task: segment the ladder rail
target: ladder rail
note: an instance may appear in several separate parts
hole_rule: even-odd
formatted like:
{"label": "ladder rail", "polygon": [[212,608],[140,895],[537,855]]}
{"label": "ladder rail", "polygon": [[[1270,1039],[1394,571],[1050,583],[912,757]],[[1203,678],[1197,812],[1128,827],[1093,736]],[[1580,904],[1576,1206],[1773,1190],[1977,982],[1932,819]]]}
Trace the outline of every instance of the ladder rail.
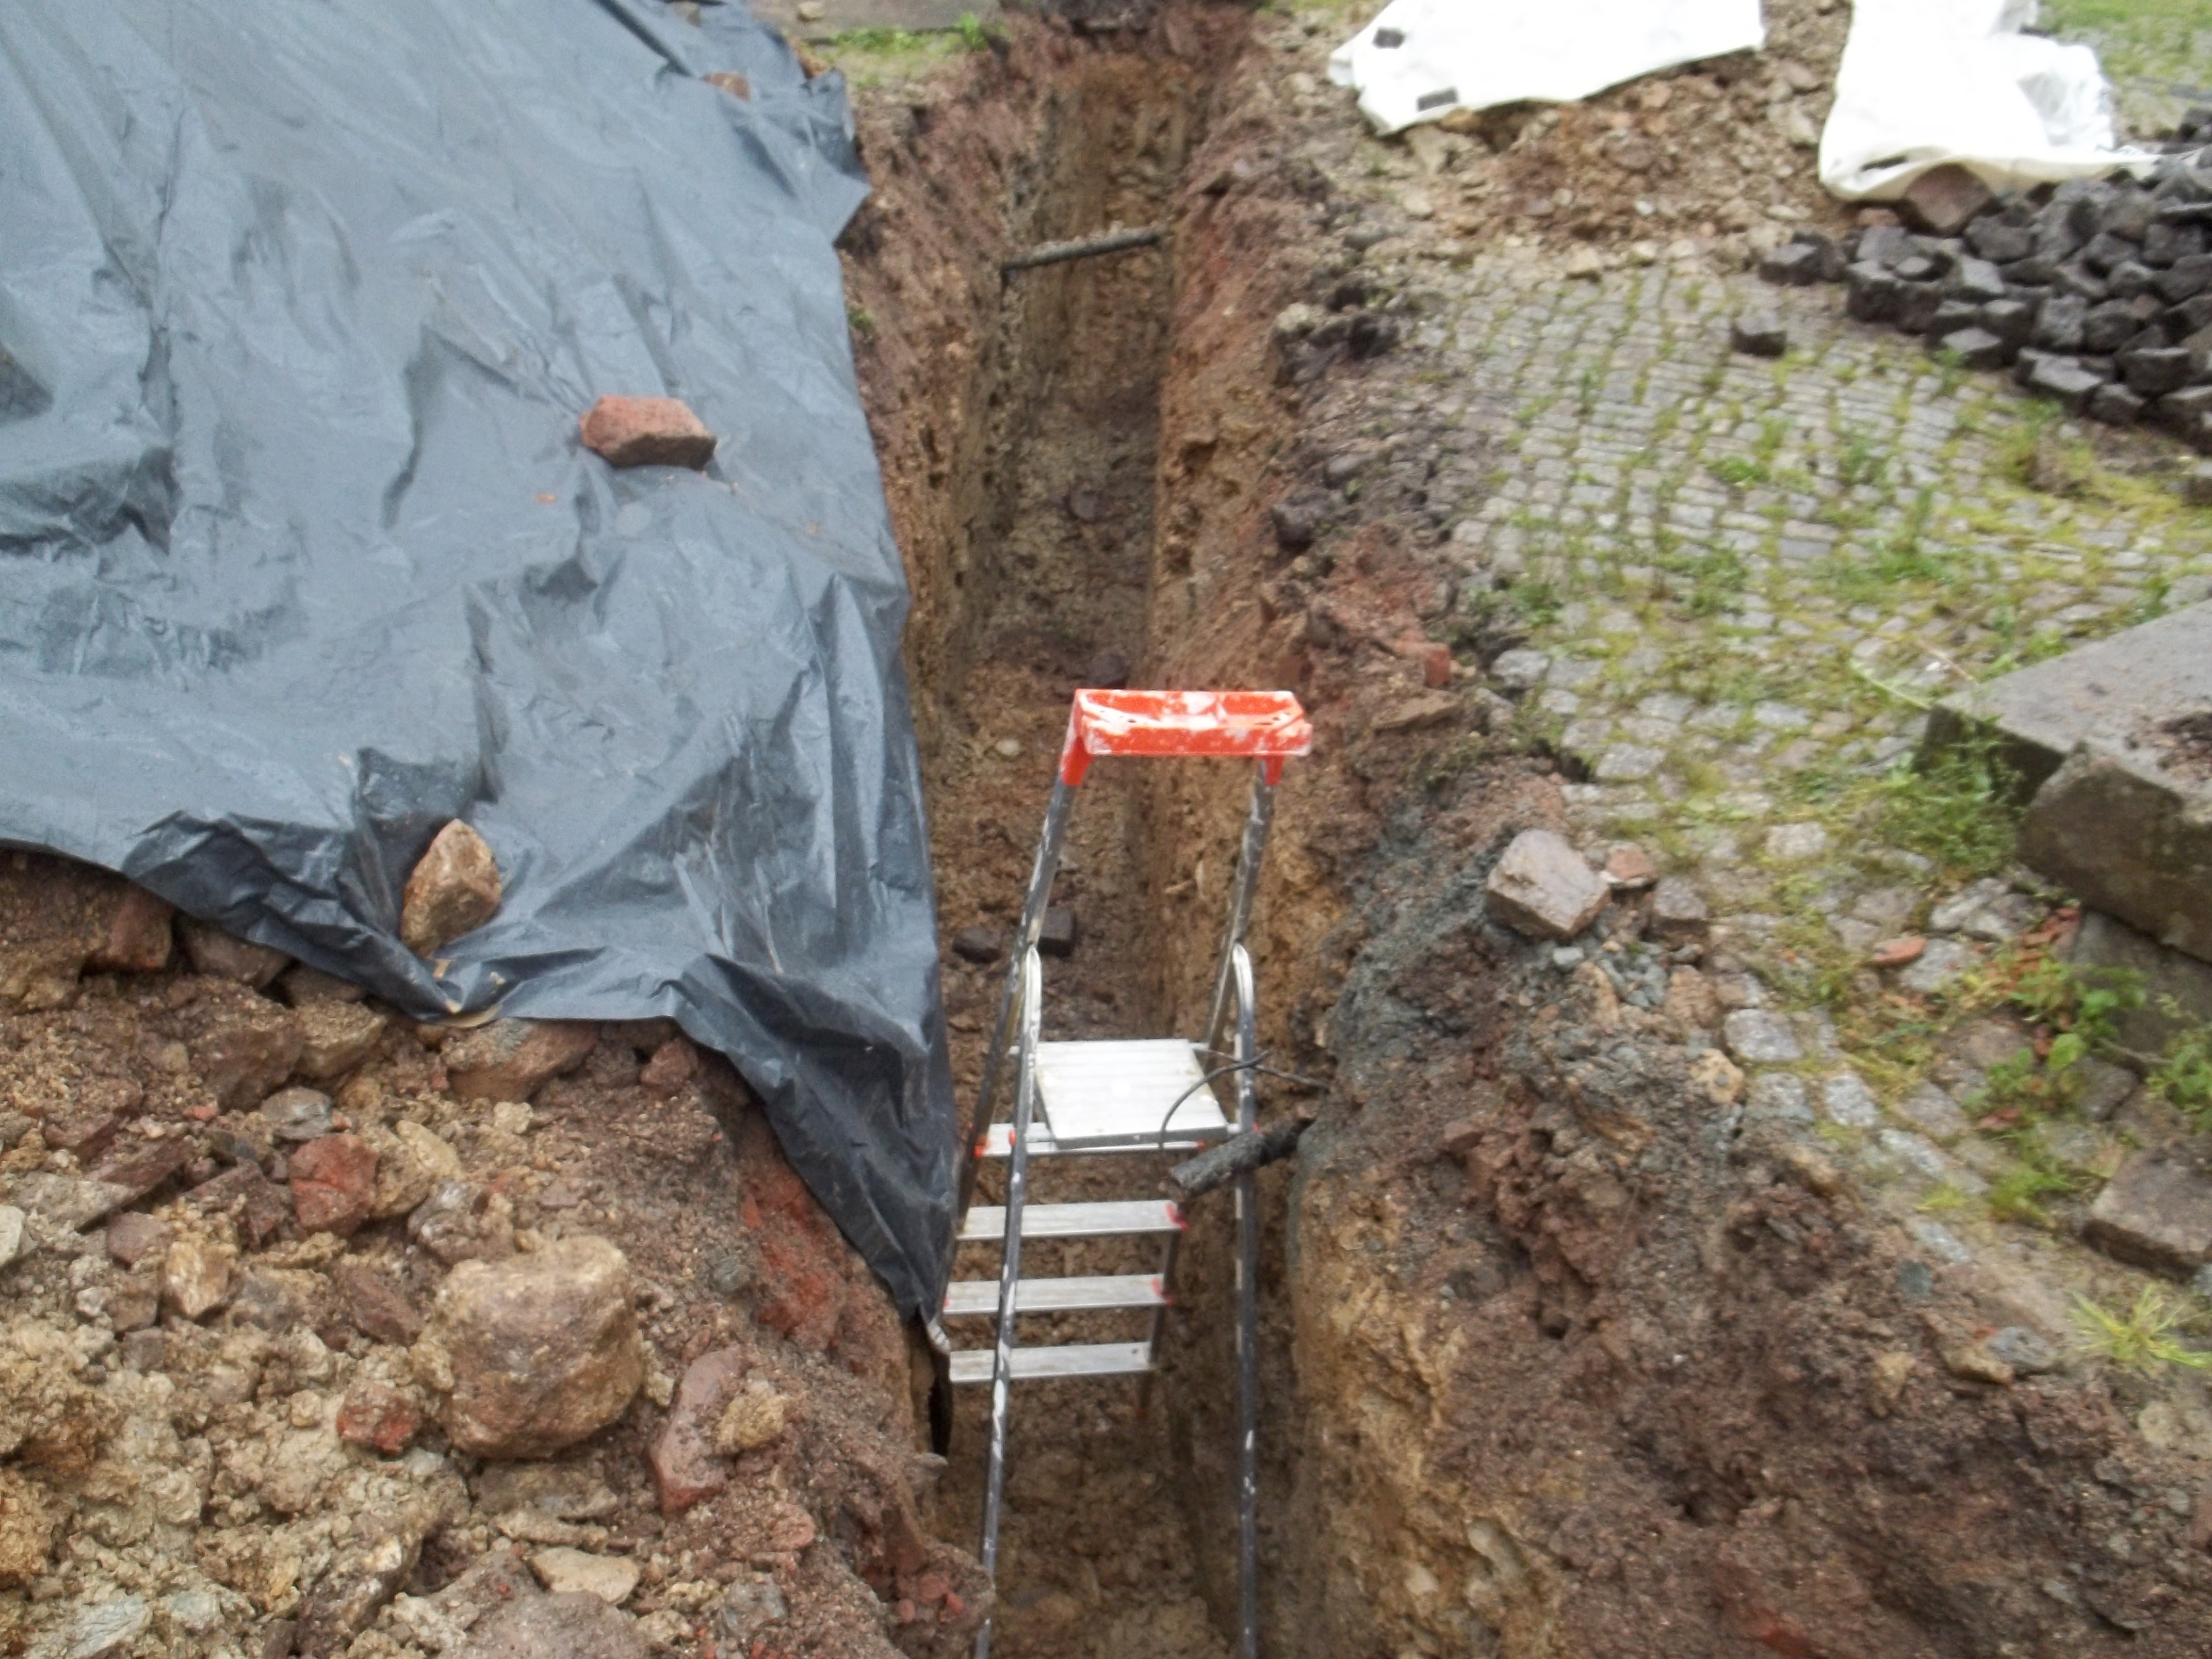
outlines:
{"label": "ladder rail", "polygon": [[1280,763],[1262,762],[1255,777],[1215,978],[1211,1006],[1205,1026],[1204,1048],[1219,1051],[1237,985],[1233,983],[1233,954],[1243,945],[1256,892],[1262,857],[1271,828]]}
{"label": "ladder rail", "polygon": [[[960,1168],[955,1215],[964,1215],[972,1201],[981,1162],[974,1152],[990,1126],[999,1081],[1013,1035],[1020,986],[1036,948],[1063,847],[1078,786],[1063,777],[1055,779],[1006,976],[994,1024],[992,1040],[981,1073],[976,1104],[959,1149]],[[948,1253],[944,1277],[948,1283],[952,1274],[952,1259]]]}
{"label": "ladder rail", "polygon": [[[1237,1352],[1238,1363],[1238,1556],[1241,1659],[1257,1659],[1258,1626],[1257,1494],[1257,1311],[1258,1222],[1255,1172],[1247,1170],[1235,1182],[1235,1216],[1237,1231],[1235,1280],[1237,1299]],[[1230,962],[1237,1002],[1237,1115],[1239,1133],[1250,1133],[1256,1128],[1256,1003],[1252,963],[1247,948],[1239,941],[1230,949]]]}
{"label": "ladder rail", "polygon": [[[994,1583],[1003,1500],[1022,1241],[1022,1212],[1025,1197],[1030,1123],[1036,1100],[1036,1063],[1041,1025],[1042,975],[1039,955],[1032,939],[1021,956],[1018,978],[1020,1003],[1013,1135],[1008,1162],[996,1335],[991,1387],[990,1436],[980,1564]],[[974,1659],[989,1659],[993,1621],[988,1613],[976,1633]]]}

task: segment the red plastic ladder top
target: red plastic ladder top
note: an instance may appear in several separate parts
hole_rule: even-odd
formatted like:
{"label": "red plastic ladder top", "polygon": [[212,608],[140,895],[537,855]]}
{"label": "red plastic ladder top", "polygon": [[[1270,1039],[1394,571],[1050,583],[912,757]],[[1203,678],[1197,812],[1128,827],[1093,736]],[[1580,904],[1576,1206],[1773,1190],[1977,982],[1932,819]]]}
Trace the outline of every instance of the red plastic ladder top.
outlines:
{"label": "red plastic ladder top", "polygon": [[1080,690],[1075,693],[1060,769],[1062,781],[1079,786],[1092,758],[1109,756],[1252,758],[1262,761],[1269,785],[1279,781],[1284,759],[1310,753],[1313,730],[1296,697],[1288,692],[1129,690]]}

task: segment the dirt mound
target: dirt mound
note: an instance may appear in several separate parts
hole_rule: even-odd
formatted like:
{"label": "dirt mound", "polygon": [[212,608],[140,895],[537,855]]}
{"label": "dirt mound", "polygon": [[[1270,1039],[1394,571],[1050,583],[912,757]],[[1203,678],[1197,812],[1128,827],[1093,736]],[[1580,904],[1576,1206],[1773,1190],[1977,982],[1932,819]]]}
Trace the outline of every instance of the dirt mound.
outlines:
{"label": "dirt mound", "polygon": [[[307,969],[292,969],[262,989],[188,968],[125,883],[56,860],[15,854],[0,870],[0,1218],[21,1212],[21,1238],[0,1285],[0,1652],[115,1638],[112,1654],[347,1653],[366,1659],[459,1650],[484,1572],[508,1573],[507,1600],[585,1582],[622,1605],[627,1641],[682,1650],[743,1631],[753,1653],[951,1651],[963,1646],[983,1594],[973,1562],[921,1535],[939,1465],[915,1451],[906,1342],[886,1298],[791,1170],[741,1081],[663,1024],[547,1029],[500,1043],[509,1092],[469,1099],[447,1070],[495,1035],[422,1029]],[[707,1354],[731,1357],[773,1419],[708,1456],[727,1489],[665,1514],[648,1458],[686,1366]],[[537,1263],[528,1295],[575,1311],[577,1325],[528,1339],[460,1328],[475,1315],[441,1287]],[[562,1427],[551,1455],[496,1461],[463,1455],[448,1437],[493,1435],[518,1386],[529,1391],[524,1442]],[[156,972],[98,969],[121,921]],[[552,1341],[541,1360],[507,1376],[497,1341]]]}

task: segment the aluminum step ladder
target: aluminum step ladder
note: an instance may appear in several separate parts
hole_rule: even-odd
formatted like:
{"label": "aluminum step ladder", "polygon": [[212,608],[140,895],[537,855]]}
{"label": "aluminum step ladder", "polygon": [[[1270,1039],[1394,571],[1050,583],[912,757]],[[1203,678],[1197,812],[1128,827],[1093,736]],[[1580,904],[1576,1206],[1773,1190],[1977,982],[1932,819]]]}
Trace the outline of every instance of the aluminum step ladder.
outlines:
{"label": "aluminum step ladder", "polygon": [[[949,1282],[942,1316],[995,1320],[994,1346],[953,1349],[939,1323],[931,1334],[948,1352],[952,1382],[991,1386],[990,1435],[981,1558],[995,1581],[1012,1384],[1047,1379],[1150,1374],[1158,1355],[1185,1218],[1176,1204],[1152,1197],[1090,1203],[1025,1203],[1030,1158],[1188,1152],[1255,1126],[1256,1015],[1251,963],[1243,941],[1284,761],[1310,752],[1313,732],[1295,697],[1282,692],[1078,690],[961,1162],[958,1242],[1000,1247],[998,1279]],[[1203,1037],[1049,1042],[1042,1040],[1042,974],[1037,944],[1075,798],[1093,759],[1111,757],[1234,758],[1258,763]],[[1256,1432],[1256,1277],[1258,1229],[1252,1173],[1235,1182],[1237,1346],[1239,1375],[1239,1526],[1240,1653],[1257,1658]],[[1162,1244],[1156,1273],[1023,1278],[1022,1251],[1026,1240],[1154,1236]],[[1149,1316],[1144,1340],[1021,1346],[1016,1338],[1019,1314],[1121,1310]],[[1004,1206],[972,1204],[982,1160],[1007,1162]],[[1010,1118],[994,1121],[1002,1071],[1011,1058],[1015,1077]],[[1213,1085],[1233,1079],[1234,1120],[1224,1112]],[[975,1659],[988,1659],[992,1628],[988,1620],[976,1637]]]}

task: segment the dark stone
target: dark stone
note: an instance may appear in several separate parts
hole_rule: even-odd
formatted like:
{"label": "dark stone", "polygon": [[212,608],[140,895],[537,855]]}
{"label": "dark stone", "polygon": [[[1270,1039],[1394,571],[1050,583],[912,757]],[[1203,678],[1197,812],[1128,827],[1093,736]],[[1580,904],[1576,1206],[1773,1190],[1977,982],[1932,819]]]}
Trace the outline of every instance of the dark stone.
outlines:
{"label": "dark stone", "polygon": [[1943,337],[1975,326],[1978,319],[1978,306],[1963,301],[1946,300],[1938,306],[1925,331],[1932,349],[1940,349]]}
{"label": "dark stone", "polygon": [[2172,339],[2182,340],[2212,325],[2212,293],[2201,293],[2183,302],[2163,310],[2158,313],[2161,327]]}
{"label": "dark stone", "polygon": [[1889,320],[1894,317],[1903,284],[1879,263],[1863,259],[1846,269],[1846,313],[1855,319],[1871,322]]}
{"label": "dark stone", "polygon": [[2009,286],[2016,288],[2024,286],[2047,287],[2053,282],[2059,261],[2038,256],[2031,257],[2004,264],[2000,267]]}
{"label": "dark stone", "polygon": [[1120,690],[1127,687],[1131,672],[1127,659],[1118,653],[1109,652],[1094,656],[1085,664],[1082,681],[1083,686],[1090,689]]}
{"label": "dark stone", "polygon": [[2118,194],[2114,186],[2100,179],[2079,179],[2063,182],[2055,188],[2049,205],[2041,217],[2045,224],[2056,220],[2063,222],[2070,234],[2085,242],[2097,233],[2106,209]]}
{"label": "dark stone", "polygon": [[2160,221],[2153,224],[2144,236],[2141,260],[2145,265],[2159,268],[2169,268],[2183,258],[2207,252],[2205,234],[2202,226]]}
{"label": "dark stone", "polygon": [[1917,252],[1917,244],[1909,232],[1899,226],[1879,226],[1867,228],[1859,233],[1853,252],[1853,260],[1887,268]]}
{"label": "dark stone", "polygon": [[2114,382],[2119,379],[2115,360],[2108,355],[2084,354],[2077,356],[2075,361],[2080,368],[2094,377],[2100,384]]}
{"label": "dark stone", "polygon": [[2172,347],[2141,349],[2132,347],[2121,353],[2117,362],[2130,389],[2146,398],[2154,398],[2179,388],[2186,383],[2192,368],[2192,354],[2185,348]]}
{"label": "dark stone", "polygon": [[1940,283],[1934,281],[1899,283],[1894,319],[1897,327],[1908,333],[1925,335],[1942,302],[1942,290]]}
{"label": "dark stone", "polygon": [[2011,354],[2007,343],[1985,329],[1968,325],[1940,337],[1940,349],[1956,354],[1965,368],[1979,370],[2002,368]]}
{"label": "dark stone", "polygon": [[2183,440],[2203,449],[2208,434],[2207,420],[2212,417],[2212,386],[2193,386],[2160,397],[2154,407],[2158,422]]}
{"label": "dark stone", "polygon": [[1914,252],[1895,261],[1892,268],[1896,276],[1907,283],[1922,283],[1934,281],[1943,274],[1943,267],[1940,262],[1921,252]]}
{"label": "dark stone", "polygon": [[2100,386],[2089,400],[2086,412],[2092,417],[2104,423],[2122,426],[2133,424],[2140,419],[2148,404],[2142,397],[2118,383],[2108,383]]}
{"label": "dark stone", "polygon": [[2014,348],[2025,344],[2033,334],[2036,307],[2015,298],[1988,301],[1978,309],[1978,325]]}
{"label": "dark stone", "polygon": [[2180,257],[2154,280],[2158,292],[2171,303],[2177,305],[2203,293],[2212,285],[2212,253],[2193,253]]}
{"label": "dark stone", "polygon": [[1037,950],[1045,956],[1065,957],[1072,955],[1079,941],[1079,928],[1076,913],[1072,907],[1051,906],[1045,911],[1037,942]]}
{"label": "dark stone", "polygon": [[1790,245],[1810,246],[1815,250],[1820,260],[1817,276],[1823,282],[1840,282],[1848,260],[1841,246],[1833,239],[1818,230],[1801,229],[1793,233],[1790,238]]}
{"label": "dark stone", "polygon": [[1757,269],[1759,278],[1771,283],[1790,286],[1809,286],[1821,279],[1822,258],[1820,249],[1804,243],[1788,243],[1772,251],[1761,260]]}
{"label": "dark stone", "polygon": [[1994,202],[1992,193],[1978,177],[1961,165],[1948,163],[1923,172],[1907,188],[1898,202],[1898,210],[1909,224],[1936,235],[1952,236],[1966,227]]}
{"label": "dark stone", "polygon": [[950,945],[953,954],[967,961],[978,963],[988,963],[998,960],[1004,952],[1003,938],[999,929],[987,925],[976,924],[963,928],[955,934]]}
{"label": "dark stone", "polygon": [[1313,544],[1322,519],[1323,510],[1318,502],[1297,499],[1276,502],[1270,509],[1270,518],[1277,544],[1285,552],[1300,553]]}
{"label": "dark stone", "polygon": [[2091,307],[2083,318],[2082,346],[2090,352],[2101,353],[2116,352],[2139,331],[2139,323],[2127,301],[2108,301]]}
{"label": "dark stone", "polygon": [[2081,257],[2083,264],[2100,275],[2106,275],[2124,262],[2133,261],[2139,250],[2137,241],[2124,239],[2109,231],[2101,231],[2083,249]]}
{"label": "dark stone", "polygon": [[2131,299],[2153,290],[2156,272],[2150,267],[2132,258],[2114,266],[2107,276],[2107,286],[2113,298]]}
{"label": "dark stone", "polygon": [[1965,240],[1978,255],[2002,265],[2032,257],[2034,247],[2034,239],[2032,228],[2008,222],[1997,216],[1986,216],[1976,220],[1966,228]]}
{"label": "dark stone", "polygon": [[1760,357],[1778,358],[1787,351],[1789,342],[1787,330],[1773,313],[1758,312],[1744,313],[1731,320],[1730,340],[1732,349]]}
{"label": "dark stone", "polygon": [[2155,218],[2156,204],[2147,191],[2124,187],[2117,190],[2099,221],[2099,233],[2114,235],[2139,245]]}
{"label": "dark stone", "polygon": [[1970,257],[1958,260],[1944,285],[1947,296],[1978,303],[2003,299],[2007,291],[2003,274],[1990,261]]}
{"label": "dark stone", "polygon": [[2023,388],[2027,387],[2033,374],[2044,362],[2054,355],[2031,348],[2024,348],[2018,352],[2013,365],[2012,376],[2016,385]]}
{"label": "dark stone", "polygon": [[2066,223],[2063,216],[2047,213],[2038,223],[2035,230],[2034,257],[2049,261],[2054,267],[2073,258],[2087,239]]}
{"label": "dark stone", "polygon": [[2080,415],[2102,380],[2098,375],[2086,369],[2073,358],[2056,355],[2042,357],[2033,368],[2026,384],[2032,394],[2054,399],[2070,415]]}
{"label": "dark stone", "polygon": [[2094,304],[2109,298],[2109,289],[2106,284],[2084,266],[2071,263],[2059,265],[2053,274],[2052,287],[2057,293],[2078,296]]}
{"label": "dark stone", "polygon": [[330,1275],[343,1301],[348,1316],[357,1329],[374,1340],[401,1346],[410,1345],[422,1330],[424,1320],[398,1282],[374,1268],[358,1262],[341,1261],[331,1267]]}
{"label": "dark stone", "polygon": [[2032,337],[2037,347],[2051,352],[2064,353],[2077,352],[2082,348],[2084,325],[2088,308],[2087,301],[2077,296],[2055,294],[2039,310]]}

